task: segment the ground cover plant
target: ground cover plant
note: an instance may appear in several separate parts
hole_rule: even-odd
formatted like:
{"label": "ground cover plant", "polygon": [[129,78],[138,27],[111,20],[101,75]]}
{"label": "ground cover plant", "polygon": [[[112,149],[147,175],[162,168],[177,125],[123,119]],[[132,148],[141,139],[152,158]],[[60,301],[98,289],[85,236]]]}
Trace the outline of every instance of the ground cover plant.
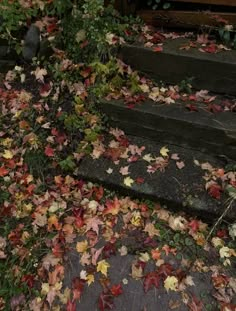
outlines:
{"label": "ground cover plant", "polygon": [[[106,129],[106,119],[99,112],[97,104],[102,97],[124,97],[130,107],[143,99],[143,93],[156,99],[161,93],[163,102],[170,100],[171,86],[166,90],[147,81],[113,55],[117,45],[136,36],[140,26],[133,22],[129,25],[127,20],[122,20],[115,11],[116,24],[104,8],[102,1],[85,1],[78,5],[78,16],[70,23],[60,19],[61,13],[56,10],[57,18],[52,15],[56,12],[45,9],[55,2],[36,1],[40,11],[34,14],[37,25],[41,25],[43,35],[64,41],[62,50],[54,46],[54,53],[50,59],[40,61],[36,60],[33,65],[17,66],[5,75],[0,88],[0,310],[74,310],[83,308],[81,301],[85,293],[96,284],[100,284],[100,291],[92,304],[101,311],[114,309],[117,301],[126,292],[126,286],[132,280],[141,281],[144,293],[157,289],[163,289],[167,294],[178,293],[178,299],[168,301],[169,309],[184,308],[191,310],[235,310],[234,296],[236,292],[235,267],[235,224],[217,223],[212,228],[201,220],[182,214],[172,213],[165,207],[153,202],[124,197],[101,186],[78,179],[80,161],[87,154],[95,159],[104,156],[115,165],[121,158],[127,163],[118,169],[125,186],[130,188],[135,183],[143,183],[142,176],[136,179],[129,173],[129,163],[142,159],[147,162],[147,169],[151,175],[160,170],[164,172],[170,161],[174,161],[179,170],[186,164],[175,154],[171,154],[167,146],[163,146],[157,155],[145,154],[145,146],[132,145],[120,129]],[[235,198],[235,167],[225,168],[196,162],[206,173],[206,190],[216,201],[227,188],[230,195],[229,205]],[[122,258],[133,255],[127,276],[115,283],[112,278],[113,268],[112,260],[116,255]],[[195,296],[195,277],[191,273],[208,273],[211,286],[211,302],[204,296]],[[69,264],[75,255],[80,270],[68,281]],[[22,1],[16,4],[25,15],[24,6],[31,12],[31,2]],[[107,13],[107,24],[103,32],[93,33],[104,19]],[[71,31],[80,14],[85,16],[75,33]],[[105,132],[109,132],[109,142],[104,141]],[[110,167],[106,174],[114,173]],[[71,44],[76,35],[76,45]]]}

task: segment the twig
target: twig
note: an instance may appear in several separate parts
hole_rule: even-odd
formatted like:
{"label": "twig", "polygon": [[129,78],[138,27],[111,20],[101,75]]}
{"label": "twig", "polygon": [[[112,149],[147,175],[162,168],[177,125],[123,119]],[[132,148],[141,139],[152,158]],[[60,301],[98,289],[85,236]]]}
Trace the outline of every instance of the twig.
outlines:
{"label": "twig", "polygon": [[234,201],[234,198],[232,198],[225,210],[214,225],[210,231],[206,239],[208,241],[213,232],[225,216],[228,212],[232,205]]}

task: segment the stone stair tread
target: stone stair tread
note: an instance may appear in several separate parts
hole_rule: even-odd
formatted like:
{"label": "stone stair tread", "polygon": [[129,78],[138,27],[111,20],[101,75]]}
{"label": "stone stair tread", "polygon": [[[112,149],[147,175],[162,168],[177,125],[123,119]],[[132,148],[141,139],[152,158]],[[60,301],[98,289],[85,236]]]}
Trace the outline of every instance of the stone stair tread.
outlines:
{"label": "stone stair tread", "polygon": [[[180,38],[172,39],[168,39],[164,41],[162,46],[163,48],[163,52],[167,54],[170,54],[182,56],[196,59],[209,61],[212,62],[220,62],[228,64],[235,64],[236,66],[236,51],[234,50],[226,50],[221,52],[215,53],[200,52],[198,48],[192,48],[188,50],[186,49],[181,49],[181,47],[186,46],[191,40],[188,38],[184,38]],[[153,50],[153,49],[140,44],[141,43],[137,43],[130,45],[126,45],[129,46],[136,46],[140,48],[151,50]]]}
{"label": "stone stair tread", "polygon": [[188,111],[184,106],[180,104],[162,105],[149,100],[137,105],[131,109],[126,106],[122,100],[113,100],[109,101],[103,101],[100,106],[102,111],[110,118],[110,122],[113,127],[116,124],[128,134],[154,139],[169,143],[196,148],[202,150],[208,150],[214,154],[224,154],[236,160],[236,114],[232,112],[222,112],[213,114],[208,111],[201,109],[197,112]]}
{"label": "stone stair tread", "polygon": [[[223,193],[220,200],[211,197],[205,189],[205,181],[203,178],[204,171],[199,167],[194,164],[194,160],[198,160],[201,163],[209,162],[216,167],[222,167],[222,161],[207,154],[171,145],[166,145],[170,151],[170,154],[178,154],[180,159],[186,166],[182,169],[178,169],[174,160],[170,160],[170,164],[166,167],[164,172],[157,171],[152,174],[147,172],[147,167],[148,163],[142,159],[136,162],[127,164],[125,160],[121,160],[119,164],[115,165],[113,161],[107,158],[101,157],[98,159],[94,159],[90,156],[86,156],[81,162],[76,172],[80,178],[100,183],[112,189],[120,191],[121,193],[141,198],[146,198],[155,200],[167,205],[169,209],[179,210],[183,210],[191,214],[198,215],[212,222],[223,213],[227,205],[227,196]],[[128,136],[130,143],[140,146],[145,146],[145,154],[160,154],[160,149],[164,144],[155,144],[151,141],[140,138]],[[143,183],[139,184],[134,182],[131,187],[127,187],[124,183],[124,176],[119,173],[120,168],[129,164],[130,177],[136,181],[139,178],[144,178]],[[235,203],[226,218],[232,220],[236,219]],[[107,171],[109,168],[113,170],[112,174],[108,174]]]}
{"label": "stone stair tread", "polygon": [[199,49],[181,50],[180,47],[186,40],[181,38],[179,39],[166,40],[163,45],[163,51],[159,52],[155,52],[152,48],[146,47],[140,44],[128,45],[130,44],[123,45],[120,51],[120,56],[123,61],[132,67],[142,72],[159,81],[160,80],[170,83],[178,83],[182,80],[193,77],[192,84],[196,89],[206,89],[215,92],[236,95],[236,50],[224,51],[217,53],[203,53],[198,50]]}

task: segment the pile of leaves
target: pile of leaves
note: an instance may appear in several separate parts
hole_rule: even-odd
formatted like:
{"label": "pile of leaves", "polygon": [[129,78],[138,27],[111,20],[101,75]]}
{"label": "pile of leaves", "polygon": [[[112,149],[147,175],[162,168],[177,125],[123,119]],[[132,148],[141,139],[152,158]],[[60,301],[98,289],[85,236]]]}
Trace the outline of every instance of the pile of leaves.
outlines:
{"label": "pile of leaves", "polygon": [[[94,303],[101,311],[114,309],[116,298],[124,293],[126,284],[132,279],[142,281],[144,294],[153,288],[162,288],[169,293],[176,292],[182,296],[181,301],[190,310],[203,310],[203,304],[190,289],[195,285],[190,272],[209,272],[213,288],[212,294],[215,298],[215,304],[223,311],[234,310],[233,297],[236,292],[235,279],[227,269],[235,266],[235,226],[213,231],[213,237],[208,237],[210,230],[207,225],[201,221],[182,214],[175,214],[152,202],[122,197],[95,184],[85,182],[77,178],[80,160],[84,155],[89,154],[95,159],[103,155],[115,162],[125,155],[132,162],[145,151],[143,147],[130,145],[124,134],[118,129],[109,130],[114,139],[106,149],[103,144],[104,122],[95,104],[103,96],[119,96],[118,88],[129,105],[143,100],[142,90],[153,86],[126,65],[112,57],[105,64],[99,60],[96,54],[92,62],[77,62],[68,58],[65,51],[56,49],[53,57],[44,64],[40,63],[28,68],[17,67],[7,73],[0,87],[0,277],[1,281],[0,296],[0,310],[61,310],[74,311],[85,291],[94,283],[98,282],[102,287],[99,295]],[[164,170],[171,159],[180,170],[185,164],[175,155],[170,159],[168,148],[162,147],[159,156],[146,155],[147,168],[151,174],[158,170]],[[117,255],[121,257],[132,254],[134,259],[130,266],[130,276],[117,283],[112,282],[110,272],[112,268],[111,259]],[[79,272],[67,287],[64,279],[68,274],[68,264],[71,255],[76,254],[78,258]],[[127,187],[131,187],[134,181],[130,176],[127,164],[120,172]],[[106,43],[111,46],[120,40],[118,36],[105,30]],[[215,181],[218,175],[213,167],[207,166],[211,180]],[[228,174],[227,179],[232,187],[236,187],[232,175]],[[42,27],[52,30],[45,22],[49,20],[44,18],[41,22]],[[83,36],[79,33],[78,44],[85,41]],[[150,89],[156,99],[158,89]],[[159,90],[165,94],[173,89]],[[173,308],[176,304],[172,301],[169,306]],[[142,183],[141,177],[134,182]],[[129,240],[130,236],[134,237],[130,244]]]}

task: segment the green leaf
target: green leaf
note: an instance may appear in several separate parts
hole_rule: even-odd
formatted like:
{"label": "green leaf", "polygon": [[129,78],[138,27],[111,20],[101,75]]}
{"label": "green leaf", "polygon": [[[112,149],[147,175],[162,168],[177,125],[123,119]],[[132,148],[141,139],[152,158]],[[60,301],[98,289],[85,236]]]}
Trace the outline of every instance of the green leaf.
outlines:
{"label": "green leaf", "polygon": [[220,37],[222,39],[223,39],[225,30],[223,29],[225,28],[221,28],[221,30],[220,28],[218,32]]}
{"label": "green leaf", "polygon": [[230,41],[230,32],[229,31],[225,31],[223,36],[223,40],[227,43],[231,42]]}
{"label": "green leaf", "polygon": [[162,7],[163,7],[164,10],[166,10],[170,8],[171,4],[167,2],[168,3],[164,3]]}
{"label": "green leaf", "polygon": [[226,188],[226,190],[229,196],[236,200],[236,188],[230,185],[229,184]]}
{"label": "green leaf", "polygon": [[182,260],[182,254],[177,254],[176,257],[177,260]]}
{"label": "green leaf", "polygon": [[192,239],[188,238],[185,239],[185,244],[186,246],[190,246],[194,244],[193,243]]}

